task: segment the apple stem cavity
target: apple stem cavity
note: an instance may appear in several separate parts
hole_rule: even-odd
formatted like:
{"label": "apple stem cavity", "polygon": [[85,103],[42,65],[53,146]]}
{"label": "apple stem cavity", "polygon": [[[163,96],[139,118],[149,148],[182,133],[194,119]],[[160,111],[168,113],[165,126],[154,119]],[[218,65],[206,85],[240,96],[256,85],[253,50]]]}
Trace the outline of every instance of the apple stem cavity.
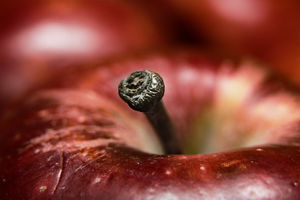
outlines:
{"label": "apple stem cavity", "polygon": [[163,80],[160,75],[151,71],[146,70],[142,71],[137,71],[131,74],[126,78],[120,82],[119,87],[119,96],[133,109],[144,113],[162,142],[164,149],[167,154],[180,154],[181,152],[180,147],[175,129],[171,120],[169,117],[161,99],[164,95],[165,87]]}

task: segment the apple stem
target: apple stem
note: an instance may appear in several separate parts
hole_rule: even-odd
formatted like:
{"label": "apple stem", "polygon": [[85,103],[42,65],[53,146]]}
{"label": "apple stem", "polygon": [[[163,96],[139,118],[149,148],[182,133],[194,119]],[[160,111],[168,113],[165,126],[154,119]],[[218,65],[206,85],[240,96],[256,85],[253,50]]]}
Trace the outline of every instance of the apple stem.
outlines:
{"label": "apple stem", "polygon": [[159,137],[164,147],[165,152],[168,154],[181,154],[180,146],[178,141],[176,132],[171,120],[169,117],[161,99],[163,97],[165,88],[163,80],[157,73],[146,70],[142,71],[138,71],[131,74],[126,78],[119,83],[119,96],[133,109],[144,113]]}
{"label": "apple stem", "polygon": [[145,113],[145,114],[147,118],[158,135],[164,146],[165,152],[168,154],[179,154],[181,153],[175,131],[175,129],[166,111],[162,102],[158,102],[150,111],[146,112]]}

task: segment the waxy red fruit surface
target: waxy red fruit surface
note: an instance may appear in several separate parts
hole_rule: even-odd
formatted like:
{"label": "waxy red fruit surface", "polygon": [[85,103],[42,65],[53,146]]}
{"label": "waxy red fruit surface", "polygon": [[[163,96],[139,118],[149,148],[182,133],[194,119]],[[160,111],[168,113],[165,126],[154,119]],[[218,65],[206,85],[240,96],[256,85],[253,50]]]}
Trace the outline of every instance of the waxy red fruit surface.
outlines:
{"label": "waxy red fruit surface", "polygon": [[[48,85],[48,89],[39,91],[24,100],[23,105],[11,111],[1,126],[0,155],[0,193],[2,199],[189,199],[250,199],[295,200],[300,198],[299,182],[300,178],[300,150],[298,140],[298,97],[281,83],[270,77],[268,73],[252,64],[246,63],[236,66],[229,63],[212,62],[197,52],[181,52],[144,56],[117,61],[107,65],[97,66],[89,70],[68,72],[61,80],[57,79]],[[185,151],[189,151],[188,138],[195,140],[202,148],[194,148],[192,153],[220,151],[212,141],[219,137],[223,151],[232,147],[230,141],[240,147],[253,145],[257,146],[209,154],[191,155],[163,155],[158,140],[141,114],[132,111],[117,97],[117,86],[120,80],[133,71],[139,69],[148,69],[160,73],[165,80],[166,92],[164,100],[179,133],[181,144]],[[206,137],[205,141],[211,145],[207,148],[198,137],[208,132],[212,138]],[[234,141],[225,140],[226,136]]]}

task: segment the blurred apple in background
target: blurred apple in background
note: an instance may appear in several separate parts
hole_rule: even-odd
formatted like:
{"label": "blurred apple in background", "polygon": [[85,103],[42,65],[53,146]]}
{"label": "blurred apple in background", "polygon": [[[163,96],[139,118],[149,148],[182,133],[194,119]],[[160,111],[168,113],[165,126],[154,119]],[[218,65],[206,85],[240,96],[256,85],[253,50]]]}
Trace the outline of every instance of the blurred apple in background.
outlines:
{"label": "blurred apple in background", "polygon": [[276,69],[277,73],[281,75],[300,86],[299,78],[300,74],[300,26],[299,22],[300,16],[300,3],[296,0],[277,1],[273,0],[207,0],[197,1],[189,0],[185,1],[175,0],[168,1],[178,15],[183,18],[198,35],[201,40],[205,40],[214,51],[227,56],[232,56],[237,58],[249,56],[266,63],[272,68]]}
{"label": "blurred apple in background", "polygon": [[[167,24],[160,24],[142,11],[139,6],[125,2],[119,1],[96,0],[80,1],[14,1],[1,3],[0,36],[0,91],[1,101],[0,105],[19,96],[28,90],[49,78],[58,74],[69,65],[80,64],[96,59],[104,60],[115,55],[126,54],[137,51],[161,47],[167,44],[166,34],[163,32],[168,30]],[[172,38],[169,34],[168,38]]]}

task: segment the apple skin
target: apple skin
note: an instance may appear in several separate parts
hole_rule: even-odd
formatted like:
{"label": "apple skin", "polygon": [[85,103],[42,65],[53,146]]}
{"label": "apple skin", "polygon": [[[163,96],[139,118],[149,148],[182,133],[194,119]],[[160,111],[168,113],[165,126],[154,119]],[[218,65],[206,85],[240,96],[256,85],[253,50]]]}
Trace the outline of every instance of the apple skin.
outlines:
{"label": "apple skin", "polygon": [[151,16],[144,14],[141,8],[133,3],[125,3],[121,1],[93,0],[81,1],[49,1],[35,0],[23,1],[15,0],[17,1],[1,2],[0,37],[0,42],[1,46],[0,55],[0,89],[1,103],[3,106],[19,97],[36,86],[41,84],[46,81],[55,77],[71,65],[84,67],[83,64],[92,60],[106,60],[119,54],[132,53],[165,46],[169,40],[163,35],[172,35],[166,33],[168,28],[157,21],[152,20]]}
{"label": "apple skin", "polygon": [[266,63],[278,73],[298,86],[300,85],[299,76],[300,75],[299,64],[300,29],[298,24],[300,5],[297,0],[289,0],[279,3],[273,0],[228,0],[224,1],[212,0],[197,1],[189,0],[183,2],[179,0],[168,0],[170,6],[174,8],[175,12],[183,18],[201,40],[205,40],[209,47],[212,47],[212,50],[224,55],[238,57],[252,56]]}
{"label": "apple skin", "polygon": [[[228,72],[228,64],[211,61],[197,52],[179,52],[153,55],[127,59],[84,71],[74,72],[67,77],[49,84],[49,89],[38,92],[24,101],[23,105],[10,112],[6,120],[2,120],[0,144],[0,192],[2,199],[226,199],[291,200],[300,198],[299,182],[300,178],[300,152],[298,136],[299,128],[299,116],[286,115],[281,121],[275,120],[262,135],[266,136],[271,133],[272,137],[265,140],[263,145],[237,149],[218,153],[194,155],[161,155],[161,149],[155,136],[141,115],[129,110],[117,97],[117,86],[121,77],[137,69],[144,68],[159,72],[164,78],[166,86],[165,102],[170,112],[171,118],[176,119],[176,127],[182,134],[194,137],[193,133],[189,133],[189,127],[199,120],[196,112],[203,112],[205,108],[218,106],[218,99],[235,113],[235,107],[230,107],[227,96],[219,95],[231,90],[227,83],[224,91],[220,91],[218,83],[223,83],[225,76],[232,80],[238,78],[240,85],[247,89],[244,79],[250,78],[250,83],[256,83],[256,71],[248,70],[254,66],[244,68],[245,64],[238,67],[231,66]],[[281,85],[276,80],[268,79],[260,84],[260,88],[252,91],[247,99],[248,104],[238,107],[242,112],[249,103],[255,104],[250,110],[259,107],[258,111],[267,113],[260,118],[255,114],[256,121],[269,122],[264,118],[274,114],[258,106],[268,98],[274,98],[272,109],[286,105],[284,110],[291,114],[289,109],[297,111],[292,102],[285,100],[289,97],[296,100],[296,94],[286,88],[284,92],[273,85]],[[230,137],[243,137],[246,135],[236,136],[234,131]],[[238,121],[234,118],[235,122],[243,125],[243,120]],[[229,94],[234,100],[240,97]],[[268,94],[260,93],[267,88]],[[206,79],[209,74],[215,78]],[[283,92],[289,94],[283,99]],[[179,104],[183,109],[180,113]],[[234,101],[235,106],[240,101]],[[295,104],[299,104],[297,99]],[[193,79],[194,74],[197,78]]]}

